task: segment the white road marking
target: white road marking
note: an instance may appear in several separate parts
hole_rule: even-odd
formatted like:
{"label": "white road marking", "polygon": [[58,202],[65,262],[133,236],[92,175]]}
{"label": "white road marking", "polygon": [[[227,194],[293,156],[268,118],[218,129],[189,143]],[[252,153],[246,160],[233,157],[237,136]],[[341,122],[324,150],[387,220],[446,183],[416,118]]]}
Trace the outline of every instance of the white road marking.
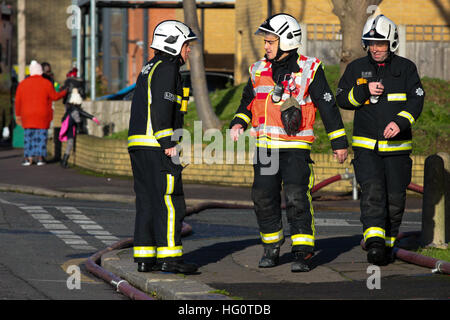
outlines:
{"label": "white road marking", "polygon": [[350,225],[347,221],[340,219],[329,219],[315,218],[314,221],[316,226],[350,226]]}
{"label": "white road marking", "polygon": [[[69,245],[74,249],[89,250],[96,250],[96,248],[90,245],[79,236],[72,231],[63,223],[55,218],[46,210],[41,206],[35,206],[18,203],[14,203],[0,198],[0,203],[11,205],[14,205],[27,212],[32,217],[41,223],[43,227]],[[81,211],[74,207],[66,206],[55,206],[55,208],[64,214],[73,222],[79,226],[88,233],[92,235],[105,244],[111,245],[120,239],[113,235],[81,212]]]}
{"label": "white road marking", "polygon": [[91,246],[83,239],[79,236],[74,234],[64,223],[56,219],[50,214],[43,207],[37,206],[20,206],[19,208],[29,213],[31,217],[32,217],[41,223],[44,228],[48,229],[51,233],[56,235],[59,238],[66,244],[70,246],[75,249],[88,250],[95,250],[96,248]]}
{"label": "white road marking", "polygon": [[55,208],[63,213],[73,222],[77,224],[84,230],[88,233],[92,235],[103,243],[107,245],[111,245],[120,239],[113,235],[109,232],[103,229],[103,227],[99,225],[94,221],[82,213],[81,211],[74,207],[64,206],[59,206]]}

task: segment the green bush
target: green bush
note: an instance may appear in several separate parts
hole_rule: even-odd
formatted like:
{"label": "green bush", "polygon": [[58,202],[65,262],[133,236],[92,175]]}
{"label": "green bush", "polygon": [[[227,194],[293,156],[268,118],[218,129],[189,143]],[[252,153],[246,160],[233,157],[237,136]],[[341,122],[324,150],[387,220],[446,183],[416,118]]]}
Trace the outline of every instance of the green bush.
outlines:
{"label": "green bush", "polygon": [[[422,81],[426,94],[425,102],[423,111],[413,128],[413,154],[427,155],[435,153],[439,151],[446,151],[450,149],[450,81],[424,77]],[[222,90],[218,90],[210,94],[210,98],[213,109],[221,121],[222,125],[221,129],[224,134],[240,103],[242,93],[245,83],[237,86],[233,86]],[[313,145],[312,152],[319,153],[327,153],[331,152],[331,148],[327,134],[320,118],[319,112],[317,112],[314,130],[316,136],[316,140]],[[337,87],[340,76],[339,65],[324,66],[326,78],[333,92],[336,92]],[[189,104],[184,127],[191,135],[192,139],[194,136],[194,122],[199,120],[195,105],[195,101]],[[351,143],[352,129],[352,122],[347,122],[345,127],[349,141]],[[111,138],[126,138],[126,131],[114,134]]]}

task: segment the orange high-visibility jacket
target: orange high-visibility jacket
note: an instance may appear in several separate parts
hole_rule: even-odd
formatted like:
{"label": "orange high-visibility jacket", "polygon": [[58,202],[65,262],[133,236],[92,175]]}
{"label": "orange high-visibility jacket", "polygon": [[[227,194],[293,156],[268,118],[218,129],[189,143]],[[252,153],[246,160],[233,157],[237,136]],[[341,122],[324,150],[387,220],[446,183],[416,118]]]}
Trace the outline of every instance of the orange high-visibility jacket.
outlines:
{"label": "orange high-visibility jacket", "polygon": [[302,121],[299,132],[294,136],[290,136],[285,132],[284,127],[281,121],[281,113],[280,108],[283,103],[290,95],[286,92],[283,93],[281,101],[277,103],[272,102],[271,96],[275,83],[272,77],[271,63],[265,58],[253,64],[250,68],[251,78],[255,94],[255,98],[249,107],[252,113],[252,125],[257,137],[257,146],[290,147],[294,148],[311,149],[310,145],[314,140],[314,136],[313,127],[315,120],[316,107],[309,96],[308,88],[314,77],[315,73],[321,62],[316,58],[312,58],[304,56],[299,56],[297,62],[300,68],[299,73],[292,73],[291,78],[295,81],[297,97],[294,96],[301,106],[302,114]]}
{"label": "orange high-visibility jacket", "polygon": [[[285,89],[280,102],[274,104],[272,97],[275,84],[272,63],[264,58],[251,65],[249,69],[250,77],[248,82],[243,91],[241,102],[231,123],[230,128],[237,124],[241,125],[245,130],[251,122],[253,134],[257,137],[256,146],[266,148],[289,149],[300,149],[309,150],[315,138],[313,128],[316,110],[318,109],[333,150],[343,149],[348,147],[344,126],[332,92],[327,82],[323,69],[322,63],[316,58],[295,54],[288,57],[292,62],[288,61],[290,73],[288,81],[283,83],[289,89]],[[281,120],[281,105],[291,96],[297,100],[302,110],[302,121],[298,134],[291,136],[287,135]],[[279,77],[284,76],[280,73]]]}

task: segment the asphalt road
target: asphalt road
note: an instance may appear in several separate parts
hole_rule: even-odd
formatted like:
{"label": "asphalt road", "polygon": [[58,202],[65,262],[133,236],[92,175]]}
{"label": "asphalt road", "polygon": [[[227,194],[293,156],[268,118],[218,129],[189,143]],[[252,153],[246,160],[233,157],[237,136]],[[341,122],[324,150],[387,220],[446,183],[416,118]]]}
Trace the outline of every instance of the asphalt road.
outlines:
{"label": "asphalt road", "polygon": [[[112,286],[88,273],[82,264],[89,256],[113,243],[133,236],[134,214],[134,205],[109,202],[75,200],[37,196],[15,193],[0,193],[0,299],[59,300],[127,300],[125,296],[115,292]],[[368,291],[366,281],[352,281],[336,283],[300,283],[282,281],[269,283],[245,281],[219,282],[211,272],[196,276],[197,280],[208,284],[214,288],[227,291],[233,296],[245,299],[271,300],[288,299],[448,299],[450,295],[450,280],[448,276],[432,275],[426,269],[420,276],[407,276],[383,277],[381,290]],[[183,240],[185,258],[204,266],[210,266],[233,252],[242,252],[259,243],[256,220],[252,210],[237,210],[211,209],[186,217],[185,221],[191,225],[194,232]],[[358,212],[315,211],[316,232],[322,239],[317,240],[317,263],[326,263],[321,256],[321,249],[334,250],[334,259],[359,246],[361,227]],[[414,231],[420,229],[421,213],[407,212],[400,231]],[[282,254],[281,263],[289,266],[290,254]],[[78,288],[75,276],[77,265],[80,269],[80,280]],[[284,226],[289,233],[285,217]]]}
{"label": "asphalt road", "polygon": [[88,273],[83,264],[88,257],[112,243],[124,238],[129,238],[133,223],[134,211],[119,204],[98,203],[94,202],[66,200],[11,193],[0,193],[0,299],[25,300],[89,300],[93,299],[110,300],[123,300],[128,298],[115,292],[110,285]]}

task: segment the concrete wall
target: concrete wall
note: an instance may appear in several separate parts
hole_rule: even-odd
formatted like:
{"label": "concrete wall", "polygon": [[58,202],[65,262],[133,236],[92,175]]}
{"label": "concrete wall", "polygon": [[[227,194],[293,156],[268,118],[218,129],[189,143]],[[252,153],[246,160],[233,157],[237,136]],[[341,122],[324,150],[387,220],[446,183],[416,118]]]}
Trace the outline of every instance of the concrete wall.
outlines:
{"label": "concrete wall", "polygon": [[[110,174],[126,176],[132,176],[131,166],[127,148],[127,142],[124,140],[115,140],[85,135],[78,135],[76,142],[76,154],[72,156],[68,159],[71,164],[97,172],[105,174]],[[187,183],[196,183],[222,185],[240,186],[251,187],[253,180],[253,168],[251,164],[199,164],[191,163],[183,170],[183,181]],[[314,163],[315,184],[335,175],[345,173],[346,168],[353,173],[351,162],[352,155],[343,165],[338,164],[331,154],[311,154]],[[424,156],[413,156],[413,175],[412,182],[423,186],[423,180]],[[344,180],[329,185],[321,190],[325,191],[342,192],[350,192],[352,189],[350,180]],[[53,141],[50,137],[48,144],[48,152],[51,154],[53,150]],[[65,150],[65,142],[61,148]]]}
{"label": "concrete wall", "polygon": [[100,127],[92,121],[87,121],[87,126],[89,134],[98,137],[102,137],[110,135],[113,133],[119,132],[127,129],[128,131],[131,105],[131,101],[119,101],[83,101],[82,107],[85,111],[97,117],[101,123]]}

